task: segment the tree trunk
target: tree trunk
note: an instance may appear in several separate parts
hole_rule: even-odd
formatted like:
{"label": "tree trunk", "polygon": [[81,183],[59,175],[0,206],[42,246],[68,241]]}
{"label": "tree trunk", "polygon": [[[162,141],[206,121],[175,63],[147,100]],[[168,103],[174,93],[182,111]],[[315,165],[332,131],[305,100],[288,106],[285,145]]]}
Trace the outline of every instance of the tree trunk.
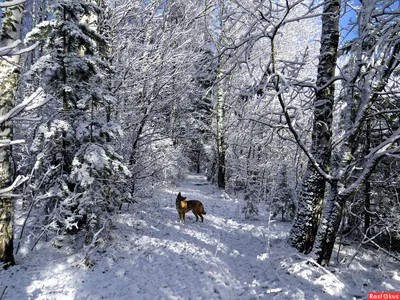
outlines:
{"label": "tree trunk", "polygon": [[[369,178],[365,181],[364,192],[364,198],[365,196],[364,205],[364,226],[363,231],[366,236],[369,236],[370,234],[369,230],[371,225],[371,214],[370,216],[371,208],[371,183]],[[371,128],[370,122],[368,119],[366,122],[366,138],[365,151],[366,155],[368,155],[370,147],[371,147],[371,138],[370,134]]]}
{"label": "tree trunk", "polygon": [[[322,19],[322,29],[320,53],[320,58],[318,67],[317,84],[318,89],[314,103],[314,120],[313,125],[311,153],[323,171],[328,174],[330,163],[332,136],[332,128],[334,96],[334,84],[329,82],[334,76],[336,66],[337,52],[339,37],[339,26],[340,4],[340,0],[325,0]],[[315,239],[322,210],[326,180],[314,167],[311,162],[309,162],[303,179],[301,191],[298,198],[298,209],[290,235],[290,241],[291,245],[303,253],[307,253],[311,252]]]}
{"label": "tree trunk", "polygon": [[323,216],[321,223],[320,229],[318,233],[315,253],[317,257],[317,262],[322,265],[328,265],[331,257],[336,239],[337,234],[342,218],[344,206],[346,199],[340,192],[344,189],[343,184],[338,181],[331,182],[331,186],[328,198],[326,202],[325,208]]}
{"label": "tree trunk", "polygon": [[[19,56],[14,56],[10,57],[3,57],[0,61],[0,116],[7,113],[15,106],[15,94],[18,86],[19,74]],[[15,264],[13,254],[13,215],[14,211],[12,198],[8,197],[0,198],[0,262],[4,263],[4,268]],[[9,7],[4,9],[2,23],[1,40],[6,47],[20,38],[21,23],[23,8],[22,4],[17,6]],[[11,146],[4,146],[0,148],[0,188],[5,188],[11,184]],[[12,140],[12,121],[7,121],[0,124],[0,140]]]}
{"label": "tree trunk", "polygon": [[[224,98],[223,87],[222,82],[219,82],[217,89],[217,157],[217,183],[219,188],[225,189],[225,150],[224,127]],[[221,77],[223,76],[218,76]]]}

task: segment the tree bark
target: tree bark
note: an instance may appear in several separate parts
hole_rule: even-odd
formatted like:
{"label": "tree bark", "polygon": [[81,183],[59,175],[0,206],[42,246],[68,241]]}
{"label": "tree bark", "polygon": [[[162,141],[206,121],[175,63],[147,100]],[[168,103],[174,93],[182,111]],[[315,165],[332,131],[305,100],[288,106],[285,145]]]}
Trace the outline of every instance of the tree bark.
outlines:
{"label": "tree bark", "polygon": [[[370,234],[369,230],[371,225],[371,214],[370,216],[371,208],[371,183],[369,178],[365,181],[364,188],[364,220],[364,226],[363,231],[366,236],[369,236]],[[370,122],[368,119],[366,122],[366,140],[365,151],[366,155],[368,155],[370,147],[371,147],[371,138],[370,133],[371,127]]]}
{"label": "tree bark", "polygon": [[[9,57],[4,57],[0,61],[0,116],[8,113],[15,105],[15,94],[18,86],[19,76],[19,56],[13,56]],[[13,253],[13,217],[14,211],[12,198],[3,196],[0,200],[0,262],[4,263],[4,268],[15,264]],[[19,5],[3,9],[3,13],[1,37],[4,46],[8,46],[20,38],[21,22],[23,9],[23,5]],[[0,148],[0,188],[4,188],[10,185],[12,180],[11,163],[11,146],[4,146]],[[12,121],[8,120],[0,124],[0,140],[12,140]]]}
{"label": "tree bark", "polygon": [[[369,177],[374,171],[380,160],[387,155],[398,152],[399,129],[395,130],[388,136],[378,143],[373,145],[369,145],[369,138],[367,133],[367,143],[364,148],[359,145],[361,131],[363,127],[369,133],[368,111],[378,99],[379,93],[384,90],[388,83],[391,75],[400,64],[393,54],[399,52],[400,44],[395,37],[396,32],[383,30],[380,25],[374,30],[376,22],[372,16],[375,0],[364,0],[357,18],[359,26],[359,36],[364,38],[355,48],[355,69],[354,76],[347,84],[351,89],[354,82],[359,86],[355,89],[346,91],[347,98],[346,102],[351,110],[355,109],[354,113],[347,114],[341,121],[345,124],[344,137],[338,152],[341,159],[340,164],[336,171],[336,182],[331,182],[330,196],[324,211],[322,224],[318,233],[315,251],[317,262],[323,265],[328,265],[333,249],[346,200],[356,193],[364,183],[366,191],[369,195]],[[387,34],[386,38],[381,38],[375,42],[374,37],[369,38],[375,30]],[[380,59],[369,65],[370,53],[378,51]],[[370,201],[366,199],[365,207],[369,207]],[[358,151],[366,154],[356,157]],[[370,226],[368,216],[365,226]],[[377,72],[382,67],[383,71]]]}
{"label": "tree bark", "polygon": [[[222,65],[224,58],[223,53],[220,52],[218,58],[217,80],[216,91],[216,109],[217,143],[217,184],[219,188],[224,189],[226,184],[225,175],[226,166],[225,161],[226,148],[225,141],[224,117],[225,107],[224,82],[224,75],[222,71],[223,66]],[[219,38],[219,43],[218,48],[222,47],[223,37],[224,23],[225,5],[226,5],[224,0],[219,1],[220,8],[219,15],[219,24],[221,31],[221,35]]]}
{"label": "tree bark", "polygon": [[[217,88],[217,135],[217,183],[219,188],[225,189],[225,150],[224,127],[224,95],[222,82],[219,82]],[[222,76],[221,72],[219,70],[218,79],[221,80]]]}
{"label": "tree bark", "polygon": [[[340,4],[340,0],[325,0],[324,4],[322,20],[322,29],[320,53],[320,58],[318,67],[317,84],[318,88],[314,102],[314,120],[313,124],[311,152],[317,163],[324,172],[328,173],[330,165],[330,161],[332,144],[332,129],[334,94],[334,84],[330,82],[334,76],[336,65],[338,44],[339,40],[339,26]],[[298,199],[298,209],[290,235],[290,242],[293,247],[304,253],[308,253],[312,250],[315,240],[322,211],[326,179],[315,168],[311,162],[308,162],[301,189]]]}
{"label": "tree bark", "polygon": [[338,180],[334,180],[336,181],[331,182],[331,186],[328,198],[326,202],[325,210],[323,216],[321,223],[320,229],[318,233],[315,253],[317,257],[317,262],[323,266],[328,265],[331,257],[336,239],[337,234],[342,218],[344,206],[346,202],[346,198],[341,193],[344,189],[343,184]]}

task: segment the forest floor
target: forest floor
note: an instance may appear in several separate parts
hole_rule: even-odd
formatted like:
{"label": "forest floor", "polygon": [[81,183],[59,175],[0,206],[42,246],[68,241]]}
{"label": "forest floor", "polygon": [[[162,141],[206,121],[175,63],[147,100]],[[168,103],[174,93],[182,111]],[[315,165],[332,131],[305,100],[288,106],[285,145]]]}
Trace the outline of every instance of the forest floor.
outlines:
{"label": "forest floor", "polygon": [[[348,267],[348,264],[356,250],[357,244],[342,246],[339,256],[340,263],[336,263],[337,253],[333,256],[333,266],[326,268],[315,266],[308,256],[301,255],[286,243],[291,224],[269,219],[267,211],[262,211],[256,220],[246,220],[242,213],[243,201],[229,196],[207,183],[204,177],[190,174],[179,186],[161,191],[144,203],[134,205],[115,215],[111,242],[105,249],[92,251],[90,255],[93,266],[88,268],[82,263],[83,251],[67,254],[63,248],[58,249],[44,242],[39,242],[33,251],[21,250],[16,257],[17,265],[5,271],[0,271],[0,299],[18,299],[208,299],[363,299],[367,299],[367,291],[400,291],[400,264],[380,252],[361,249]],[[184,225],[179,223],[174,201],[178,192],[189,198],[203,201],[207,213],[204,223],[196,222],[191,212]]]}

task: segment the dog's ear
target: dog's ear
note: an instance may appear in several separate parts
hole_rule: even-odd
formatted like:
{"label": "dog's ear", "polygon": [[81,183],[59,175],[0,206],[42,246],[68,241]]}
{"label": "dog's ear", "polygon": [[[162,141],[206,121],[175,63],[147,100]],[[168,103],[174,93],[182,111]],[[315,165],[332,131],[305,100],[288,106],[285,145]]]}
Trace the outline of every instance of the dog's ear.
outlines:
{"label": "dog's ear", "polygon": [[178,196],[179,197],[181,197],[181,193],[179,191]]}

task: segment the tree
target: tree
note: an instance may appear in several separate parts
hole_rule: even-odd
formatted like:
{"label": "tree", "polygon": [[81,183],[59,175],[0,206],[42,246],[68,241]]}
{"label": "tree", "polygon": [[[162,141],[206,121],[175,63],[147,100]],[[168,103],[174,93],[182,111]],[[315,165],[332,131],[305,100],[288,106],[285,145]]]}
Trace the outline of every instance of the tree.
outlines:
{"label": "tree", "polygon": [[[400,128],[397,124],[393,126],[391,120],[398,120],[398,108],[389,104],[399,100],[396,92],[399,88],[396,82],[400,63],[396,56],[400,49],[400,38],[397,32],[399,24],[392,19],[390,5],[393,1],[370,1],[362,2],[357,13],[357,18],[359,24],[357,38],[348,43],[349,57],[342,80],[344,88],[338,103],[347,105],[340,118],[340,138],[337,142],[332,163],[335,168],[331,171],[332,177],[315,249],[315,253],[318,263],[325,265],[329,264],[336,238],[342,218],[345,205],[353,195],[357,193],[364,184],[368,188],[368,180],[382,161],[400,159]],[[367,135],[374,134],[374,143],[368,142],[364,145],[359,143],[365,131]],[[373,121],[380,129],[381,135],[376,135],[370,126]]]}
{"label": "tree", "polygon": [[197,34],[198,24],[197,17],[199,8],[196,1],[153,1],[139,5],[127,4],[132,6],[124,16],[117,15],[114,44],[116,76],[113,81],[119,105],[112,114],[123,122],[126,136],[122,144],[123,153],[129,160],[129,167],[132,173],[132,190],[137,195],[144,192],[147,196],[154,184],[166,183],[180,177],[190,163],[187,157],[194,157],[191,148],[198,139],[198,123],[194,116],[198,95],[198,88],[195,81],[196,71],[194,67],[200,56],[199,49],[203,41]]}
{"label": "tree", "polygon": [[[0,116],[6,115],[15,107],[15,94],[18,86],[19,74],[19,55],[11,55],[13,56],[3,57],[0,61]],[[5,263],[4,268],[15,264],[13,254],[13,199],[9,196],[3,195],[0,199],[0,262]],[[18,5],[3,8],[3,19],[1,31],[1,39],[6,49],[13,49],[20,38],[22,13],[23,11],[23,5]],[[10,143],[0,146],[0,186],[2,189],[10,185],[12,181],[10,154],[11,156],[11,147]],[[5,119],[0,124],[0,140],[5,141],[12,141],[12,121]]]}
{"label": "tree", "polygon": [[55,100],[48,108],[53,115],[38,127],[31,149],[36,158],[32,174],[31,192],[35,201],[44,201],[45,217],[43,231],[68,232],[75,232],[85,228],[88,237],[95,237],[97,232],[107,228],[110,221],[108,214],[130,197],[124,182],[131,174],[123,162],[123,158],[115,150],[113,142],[122,135],[121,127],[116,123],[107,120],[107,107],[115,103],[115,99],[104,82],[110,69],[106,60],[102,58],[99,52],[99,45],[105,42],[102,35],[98,34],[97,20],[102,10],[90,1],[77,1],[61,0],[51,3],[49,7],[54,18],[50,21],[43,21],[28,35],[28,40],[41,40],[45,42],[45,52],[32,67],[28,75],[42,74],[39,84],[43,87],[47,95]]}
{"label": "tree", "polygon": [[308,253],[312,250],[317,232],[322,211],[326,180],[330,178],[328,177],[332,147],[332,130],[334,99],[334,90],[333,79],[335,74],[338,44],[339,42],[339,27],[340,1],[332,0],[326,0],[324,6],[322,20],[322,30],[321,39],[320,56],[316,86],[316,93],[314,101],[314,114],[312,134],[312,143],[310,151],[312,158],[308,162],[301,189],[298,200],[298,207],[295,219],[290,235],[290,241],[293,247],[297,248],[301,252]]}

